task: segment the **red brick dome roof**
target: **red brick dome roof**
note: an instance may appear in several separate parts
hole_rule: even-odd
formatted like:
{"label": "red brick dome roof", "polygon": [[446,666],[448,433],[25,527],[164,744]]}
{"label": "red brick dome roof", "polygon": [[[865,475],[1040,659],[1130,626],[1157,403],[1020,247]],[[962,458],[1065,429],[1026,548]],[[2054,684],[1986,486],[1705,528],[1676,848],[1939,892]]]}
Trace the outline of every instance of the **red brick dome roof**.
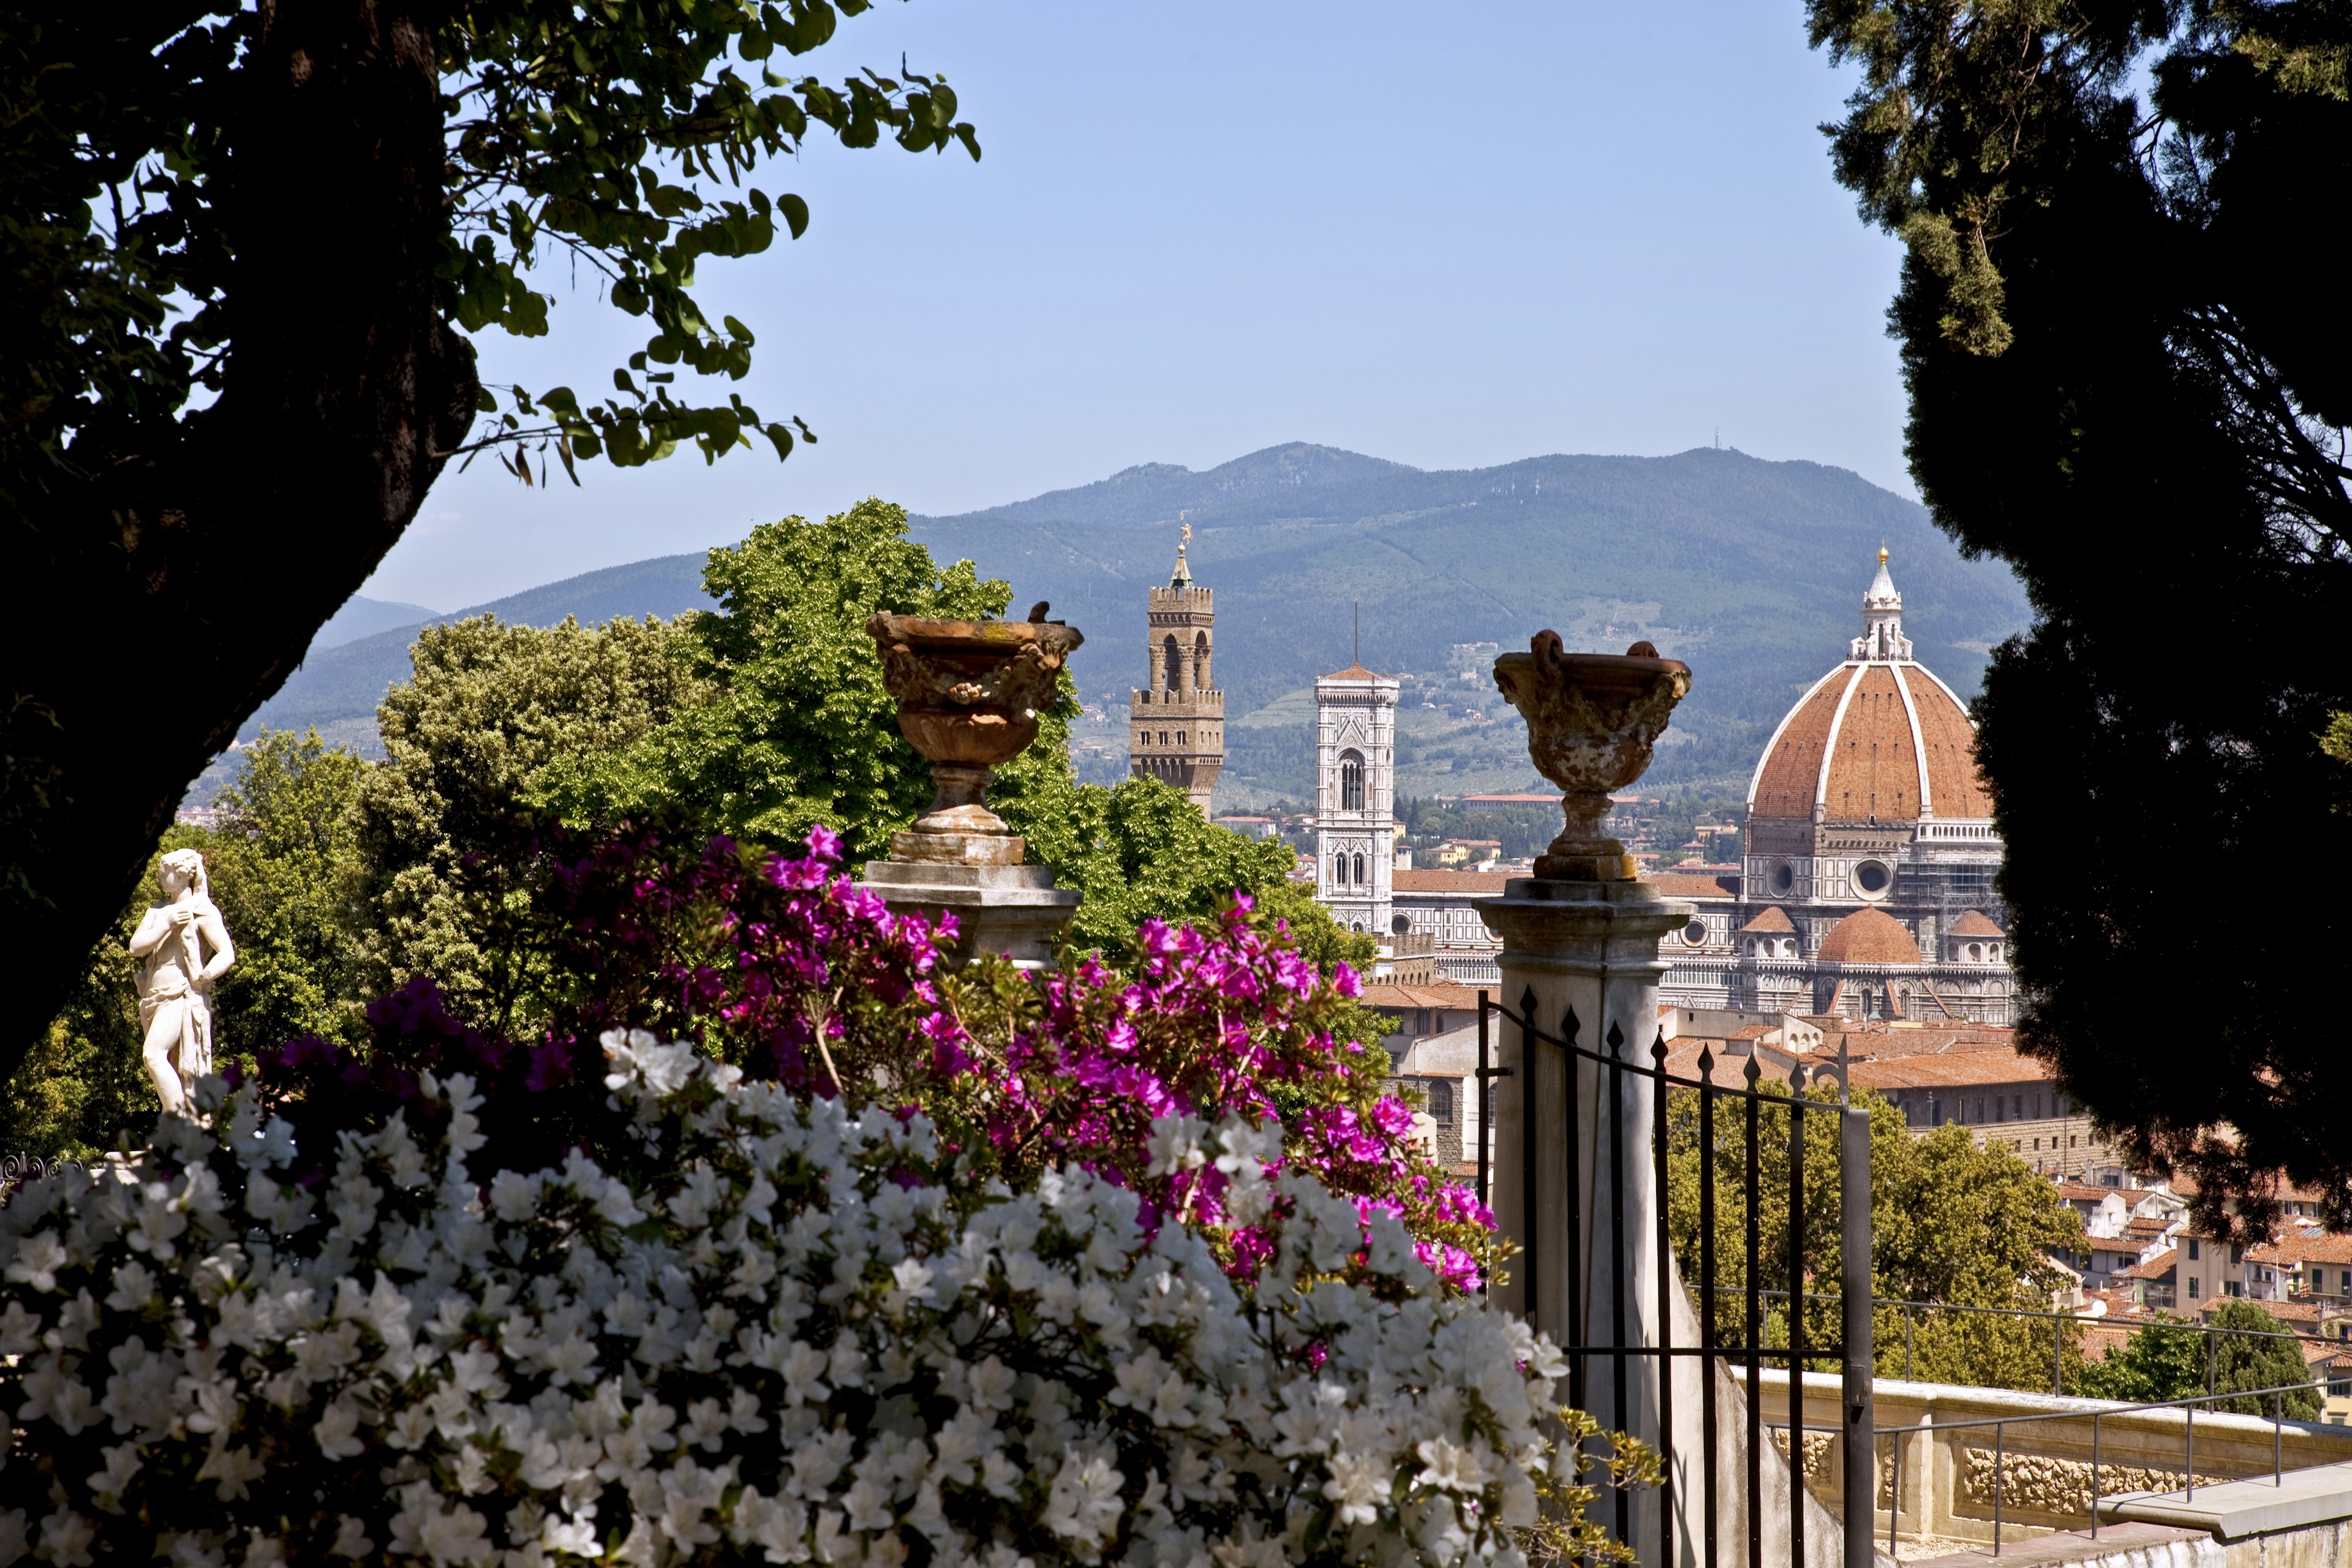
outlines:
{"label": "red brick dome roof", "polygon": [[1824,939],[1818,954],[1822,963],[1869,965],[1919,964],[1924,961],[1916,942],[1903,924],[1878,908],[1865,907],[1842,919]]}
{"label": "red brick dome roof", "polygon": [[1969,910],[1957,919],[1949,929],[1949,935],[1956,937],[2004,937],[2006,932],[1980,911]]}
{"label": "red brick dome roof", "polygon": [[1782,720],[1757,768],[1748,800],[1750,816],[1811,821],[1818,805],[1825,821],[1989,819],[1992,810],[1975,763],[1973,725],[1958,699],[1910,655],[1910,643],[1900,635],[1900,596],[1895,594],[1882,561],[1878,578],[1865,602],[1865,636],[1853,642],[1852,658],[1820,679]]}

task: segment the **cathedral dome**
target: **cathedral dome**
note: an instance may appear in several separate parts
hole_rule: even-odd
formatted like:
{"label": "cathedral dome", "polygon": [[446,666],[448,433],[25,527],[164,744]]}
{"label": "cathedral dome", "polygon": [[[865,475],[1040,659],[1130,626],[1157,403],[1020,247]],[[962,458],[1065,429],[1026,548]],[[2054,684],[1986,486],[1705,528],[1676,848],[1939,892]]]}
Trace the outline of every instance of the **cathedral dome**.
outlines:
{"label": "cathedral dome", "polygon": [[1905,821],[1989,818],[1992,811],[1976,766],[1973,725],[1958,699],[1925,667],[1915,662],[1900,625],[1901,598],[1891,583],[1883,549],[1878,572],[1864,600],[1864,636],[1853,640],[1849,659],[1816,682],[1782,720],[1756,771],[1748,799],[1750,816],[1810,821]]}
{"label": "cathedral dome", "polygon": [[1880,909],[1866,906],[1842,919],[1824,938],[1818,955],[1820,963],[1868,965],[1922,964],[1924,961],[1917,945],[1904,925]]}

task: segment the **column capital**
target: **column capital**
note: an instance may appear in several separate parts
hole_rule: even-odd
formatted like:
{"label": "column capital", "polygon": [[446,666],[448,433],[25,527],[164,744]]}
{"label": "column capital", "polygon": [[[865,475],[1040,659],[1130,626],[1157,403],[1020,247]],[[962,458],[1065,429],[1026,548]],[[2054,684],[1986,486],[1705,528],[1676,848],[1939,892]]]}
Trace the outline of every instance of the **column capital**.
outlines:
{"label": "column capital", "polygon": [[1504,969],[1558,974],[1661,974],[1670,966],[1657,954],[1660,939],[1688,922],[1694,906],[1664,898],[1652,884],[1635,881],[1591,881],[1528,878],[1510,879],[1502,897],[1476,901],[1474,906],[1485,924],[1505,943],[1499,960]]}

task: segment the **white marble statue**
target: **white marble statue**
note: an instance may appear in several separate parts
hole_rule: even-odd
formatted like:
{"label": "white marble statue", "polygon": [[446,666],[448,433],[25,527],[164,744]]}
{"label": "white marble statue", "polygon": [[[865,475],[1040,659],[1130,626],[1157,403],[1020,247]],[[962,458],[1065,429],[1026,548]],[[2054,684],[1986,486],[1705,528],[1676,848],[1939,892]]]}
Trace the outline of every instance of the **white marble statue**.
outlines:
{"label": "white marble statue", "polygon": [[140,1013],[144,1034],[143,1058],[165,1111],[185,1115],[194,1083],[214,1070],[210,992],[214,983],[234,962],[235,951],[217,907],[210,900],[204,858],[194,849],[178,849],[163,856],[158,873],[163,900],[149,908],[130,942],[130,954],[143,961],[140,973]]}

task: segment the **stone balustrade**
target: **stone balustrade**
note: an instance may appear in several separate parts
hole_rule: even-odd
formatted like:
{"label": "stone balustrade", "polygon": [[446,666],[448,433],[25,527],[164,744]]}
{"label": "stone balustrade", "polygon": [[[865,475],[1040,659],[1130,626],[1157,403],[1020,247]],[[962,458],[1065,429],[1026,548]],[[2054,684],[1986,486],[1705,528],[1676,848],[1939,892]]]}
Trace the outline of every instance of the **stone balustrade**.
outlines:
{"label": "stone balustrade", "polygon": [[[1900,1443],[1898,1540],[1905,1543],[1992,1546],[1997,1493],[2004,1548],[2063,1532],[2087,1531],[2091,1523],[2095,1413],[2096,1416],[2097,1489],[2105,1520],[2119,1517],[2108,1501],[2129,1492],[2179,1492],[2192,1461],[2199,1491],[2245,1477],[2270,1482],[2275,1466],[2285,1474],[2352,1462],[2352,1428],[2203,1411],[2195,1414],[2193,1434],[2181,1408],[2147,1410],[2116,1402],[1881,1378],[1873,1384],[1876,1427],[1874,1530],[1883,1552],[1898,1478],[1892,1449]],[[1809,1489],[1833,1512],[1843,1515],[1840,1379],[1831,1374],[1810,1373],[1803,1378],[1802,1421],[1808,1428],[1802,1448]],[[1773,1447],[1788,1453],[1789,1373],[1767,1369],[1759,1379],[1763,1419],[1780,1425]],[[2347,1479],[2346,1514],[2352,1517],[2352,1479]],[[1889,1436],[1889,1429],[1929,1427]]]}

